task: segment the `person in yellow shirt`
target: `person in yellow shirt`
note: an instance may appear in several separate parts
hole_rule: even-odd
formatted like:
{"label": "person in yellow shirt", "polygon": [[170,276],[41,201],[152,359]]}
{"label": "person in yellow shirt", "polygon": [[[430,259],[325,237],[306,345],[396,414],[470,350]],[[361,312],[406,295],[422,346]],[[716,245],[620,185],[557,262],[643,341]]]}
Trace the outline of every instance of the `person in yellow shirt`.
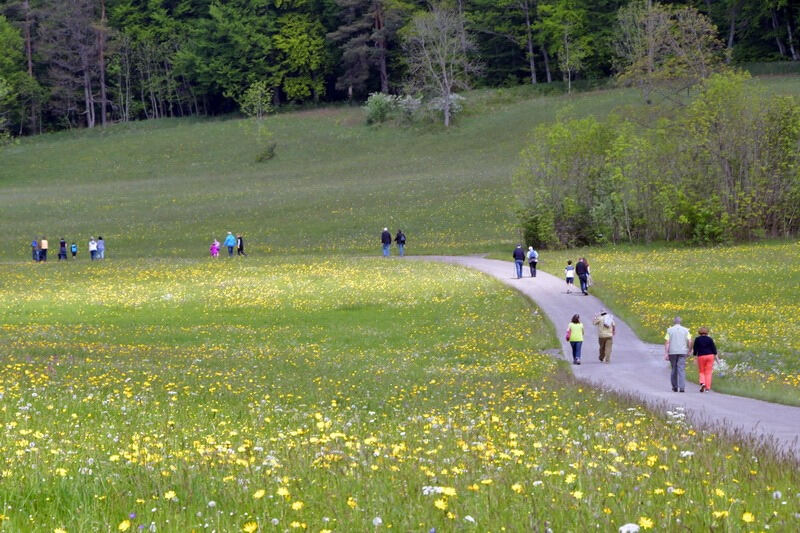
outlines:
{"label": "person in yellow shirt", "polygon": [[581,365],[581,351],[584,338],[584,328],[580,320],[579,314],[574,314],[567,328],[566,338],[570,343],[572,350],[573,364],[577,365]]}

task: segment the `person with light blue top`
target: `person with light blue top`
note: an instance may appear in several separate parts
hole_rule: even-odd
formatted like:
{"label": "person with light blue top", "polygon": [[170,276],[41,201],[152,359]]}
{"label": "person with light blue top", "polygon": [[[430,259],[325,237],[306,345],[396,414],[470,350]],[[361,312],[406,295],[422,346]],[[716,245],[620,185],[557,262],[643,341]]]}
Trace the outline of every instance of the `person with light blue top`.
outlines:
{"label": "person with light blue top", "polygon": [[236,244],[236,239],[234,235],[229,230],[223,244],[227,247],[229,253],[229,257],[233,257],[234,251]]}

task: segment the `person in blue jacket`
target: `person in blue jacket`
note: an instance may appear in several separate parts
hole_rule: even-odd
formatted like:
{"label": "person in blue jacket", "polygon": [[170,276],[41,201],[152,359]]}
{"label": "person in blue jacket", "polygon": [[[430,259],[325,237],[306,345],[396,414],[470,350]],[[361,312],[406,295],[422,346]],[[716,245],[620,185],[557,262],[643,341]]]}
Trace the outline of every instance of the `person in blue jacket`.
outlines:
{"label": "person in blue jacket", "polygon": [[228,248],[229,257],[233,257],[234,251],[235,246],[236,248],[236,239],[234,235],[229,230],[223,244]]}

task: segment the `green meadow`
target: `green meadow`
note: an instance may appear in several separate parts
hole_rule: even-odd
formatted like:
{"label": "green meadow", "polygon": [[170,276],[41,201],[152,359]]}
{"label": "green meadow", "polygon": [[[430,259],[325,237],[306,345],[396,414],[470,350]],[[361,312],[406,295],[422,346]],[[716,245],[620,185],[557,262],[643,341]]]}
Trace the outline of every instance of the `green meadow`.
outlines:
{"label": "green meadow", "polygon": [[[800,524],[800,477],[794,461],[748,439],[731,439],[715,428],[690,428],[680,410],[646,410],[634,400],[596,391],[573,380],[568,368],[549,354],[559,345],[551,325],[524,297],[479,273],[447,265],[380,259],[378,237],[383,226],[406,230],[411,254],[509,253],[518,236],[512,176],[532,127],[560,115],[607,114],[638,95],[613,89],[571,96],[535,97],[524,89],[476,92],[456,127],[366,127],[359,108],[337,107],[274,115],[267,120],[278,144],[276,159],[256,164],[258,148],[245,121],[233,119],[156,121],[30,138],[0,151],[0,219],[5,243],[0,249],[0,447],[0,531],[378,531],[386,528],[401,531],[614,531],[628,523],[645,530],[792,531]],[[651,286],[669,272],[647,272],[640,263],[652,254],[697,254],[691,250],[609,249],[588,251],[600,295],[622,316],[631,319],[656,300],[637,328],[650,341],[656,338],[671,301],[686,302],[708,283],[699,300],[713,303],[685,309],[686,321],[708,321],[724,352],[767,354],[797,361],[795,298],[797,267],[784,265],[798,256],[795,243],[767,243],[739,248],[761,260],[743,262],[739,251],[720,251],[719,267],[738,272],[716,286],[707,262],[674,273],[678,280],[694,276],[683,293]],[[244,233],[250,258],[210,259],[207,245],[230,231]],[[774,321],[781,319],[786,340],[779,352],[749,339]],[[53,249],[61,235],[82,247],[77,260],[58,264]],[[37,265],[30,260],[30,239],[43,235],[51,242],[50,261]],[[90,263],[85,241],[100,234],[108,241],[107,260]],[[800,94],[800,78],[784,77],[766,80],[775,92]],[[566,254],[543,254],[543,266],[559,264]],[[727,315],[709,314],[715,300]],[[788,365],[778,375],[798,375]]]}

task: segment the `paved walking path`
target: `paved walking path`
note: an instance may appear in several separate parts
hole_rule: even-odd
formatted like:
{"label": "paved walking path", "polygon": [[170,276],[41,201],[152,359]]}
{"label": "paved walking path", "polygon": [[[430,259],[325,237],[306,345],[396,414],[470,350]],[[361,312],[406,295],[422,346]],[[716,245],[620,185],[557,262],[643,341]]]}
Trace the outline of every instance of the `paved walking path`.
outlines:
{"label": "paved walking path", "polygon": [[[516,280],[514,263],[473,256],[432,256],[416,258],[462,265],[487,273],[531,298],[552,321],[559,336],[566,359],[571,361],[571,349],[563,334],[573,314],[578,313],[586,329],[581,366],[571,365],[576,377],[599,387],[634,395],[652,407],[663,409],[683,408],[689,420],[696,424],[723,424],[731,432],[752,434],[769,442],[780,450],[791,451],[800,459],[800,408],[714,392],[699,394],[699,386],[691,383],[683,394],[671,392],[669,363],[663,360],[663,346],[646,343],[639,339],[626,323],[615,316],[617,326],[610,364],[599,363],[596,330],[590,320],[605,306],[598,298],[581,295],[579,288],[571,294],[566,293],[564,280],[540,271],[536,278],[525,277]],[[525,275],[530,276],[526,263]]]}

